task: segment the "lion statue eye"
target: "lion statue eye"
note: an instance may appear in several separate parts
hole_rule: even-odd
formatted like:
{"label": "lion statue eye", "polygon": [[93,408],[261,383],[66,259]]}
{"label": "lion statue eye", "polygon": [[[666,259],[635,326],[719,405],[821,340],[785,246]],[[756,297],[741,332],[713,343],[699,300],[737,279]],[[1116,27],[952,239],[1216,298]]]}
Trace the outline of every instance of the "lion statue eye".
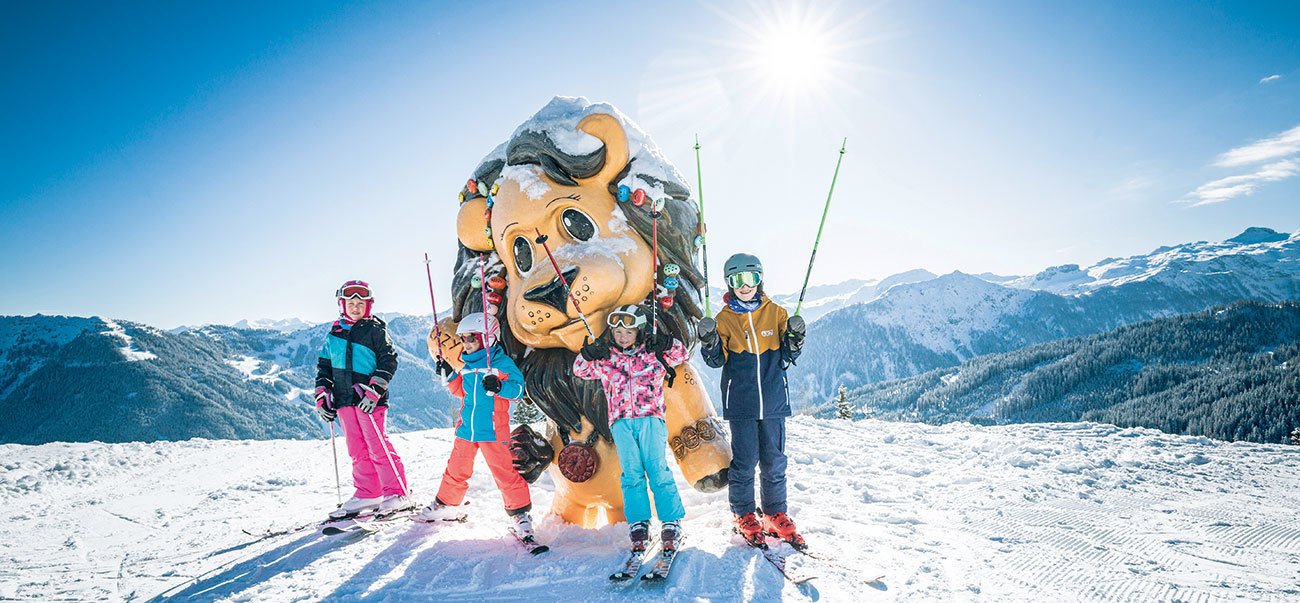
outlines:
{"label": "lion statue eye", "polygon": [[533,263],[533,253],[531,244],[527,238],[521,236],[516,238],[513,243],[514,260],[520,273],[526,273],[531,270]]}
{"label": "lion statue eye", "polygon": [[565,228],[572,237],[578,240],[587,241],[594,237],[596,233],[596,227],[590,218],[580,211],[571,208],[564,211],[562,215],[562,220]]}

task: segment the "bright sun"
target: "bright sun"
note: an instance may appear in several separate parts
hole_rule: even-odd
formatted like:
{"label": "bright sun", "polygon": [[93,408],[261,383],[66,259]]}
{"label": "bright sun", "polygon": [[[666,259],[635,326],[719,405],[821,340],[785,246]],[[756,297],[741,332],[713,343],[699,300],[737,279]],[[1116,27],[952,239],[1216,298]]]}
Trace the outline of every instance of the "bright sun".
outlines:
{"label": "bright sun", "polygon": [[755,56],[753,65],[765,83],[780,92],[796,92],[823,85],[833,58],[828,43],[827,32],[817,30],[814,24],[793,14],[792,18],[765,24],[754,49]]}
{"label": "bright sun", "polygon": [[846,90],[854,70],[860,69],[855,60],[855,51],[864,43],[855,30],[866,13],[861,11],[848,15],[837,12],[838,4],[795,0],[750,0],[744,4],[749,10],[732,11],[722,16],[739,30],[740,37],[722,43],[736,51],[735,71],[741,75],[752,92],[752,102],[782,109],[788,115],[809,107],[833,107],[836,103],[835,93]]}

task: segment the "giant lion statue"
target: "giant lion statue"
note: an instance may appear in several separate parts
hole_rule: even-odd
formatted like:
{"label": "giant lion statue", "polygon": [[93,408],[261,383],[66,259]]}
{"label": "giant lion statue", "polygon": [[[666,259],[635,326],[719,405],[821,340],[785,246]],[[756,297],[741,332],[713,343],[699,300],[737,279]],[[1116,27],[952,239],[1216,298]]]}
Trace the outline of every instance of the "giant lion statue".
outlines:
{"label": "giant lion statue", "polygon": [[[553,511],[568,522],[594,528],[602,509],[609,524],[624,521],[619,465],[609,428],[605,396],[599,383],[572,377],[573,358],[589,336],[587,323],[598,337],[606,327],[606,313],[622,304],[655,303],[659,327],[693,348],[695,325],[701,316],[699,288],[707,286],[696,266],[700,230],[696,206],[689,198],[689,186],[646,135],[614,107],[580,98],[556,97],[480,163],[463,190],[457,219],[458,249],[452,286],[454,314],[440,323],[442,338],[429,334],[431,354],[440,347],[448,360],[458,365],[459,340],[451,335],[463,315],[485,309],[501,318],[503,347],[524,372],[529,400],[547,416],[545,458],[523,459],[517,466],[548,467],[555,484]],[[731,454],[721,424],[693,366],[683,364],[665,394],[669,446],[685,479],[701,492],[723,489]],[[675,288],[665,288],[662,267],[679,266]],[[652,210],[662,206],[656,230]],[[654,257],[654,231],[658,230],[658,258]]]}

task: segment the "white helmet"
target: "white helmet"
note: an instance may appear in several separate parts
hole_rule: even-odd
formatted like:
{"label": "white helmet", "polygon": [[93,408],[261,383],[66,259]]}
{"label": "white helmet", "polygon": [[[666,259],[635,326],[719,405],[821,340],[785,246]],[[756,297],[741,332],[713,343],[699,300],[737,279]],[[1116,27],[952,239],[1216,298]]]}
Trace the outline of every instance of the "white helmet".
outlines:
{"label": "white helmet", "polygon": [[476,333],[484,335],[489,346],[495,343],[500,332],[500,326],[498,320],[493,316],[488,315],[486,316],[481,312],[474,312],[465,316],[458,325],[456,333],[458,335]]}

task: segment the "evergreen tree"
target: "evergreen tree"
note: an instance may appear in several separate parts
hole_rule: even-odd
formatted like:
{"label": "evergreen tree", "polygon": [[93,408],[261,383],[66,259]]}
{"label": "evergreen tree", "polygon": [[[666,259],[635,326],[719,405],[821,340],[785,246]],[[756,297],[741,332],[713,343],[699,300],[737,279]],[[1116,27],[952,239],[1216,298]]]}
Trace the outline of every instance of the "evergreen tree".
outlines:
{"label": "evergreen tree", "polygon": [[517,403],[515,408],[514,419],[517,424],[530,424],[539,422],[543,420],[542,414],[538,408],[528,398],[524,398]]}
{"label": "evergreen tree", "polygon": [[1290,444],[1295,445],[1300,445],[1300,427],[1296,427],[1290,434]]}
{"label": "evergreen tree", "polygon": [[837,418],[847,420],[852,420],[854,416],[854,411],[848,400],[846,386],[840,385],[835,402],[837,414]]}

